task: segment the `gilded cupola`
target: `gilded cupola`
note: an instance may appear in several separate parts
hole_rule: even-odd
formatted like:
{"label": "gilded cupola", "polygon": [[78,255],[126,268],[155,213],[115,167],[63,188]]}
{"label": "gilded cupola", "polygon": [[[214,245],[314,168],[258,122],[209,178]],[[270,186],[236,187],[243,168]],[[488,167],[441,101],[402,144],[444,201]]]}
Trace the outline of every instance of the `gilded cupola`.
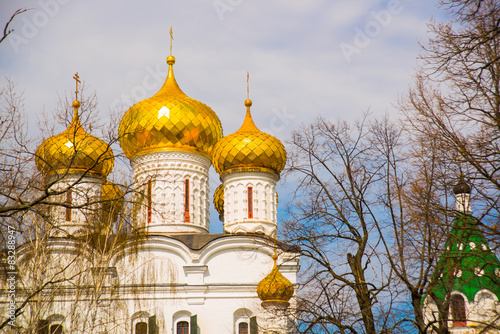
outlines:
{"label": "gilded cupola", "polygon": [[114,157],[111,147],[104,141],[86,132],[81,123],[80,123],[78,111],[81,103],[76,99],[73,103],[74,113],[72,121],[67,129],[60,134],[51,137],[47,139],[37,148],[35,161],[37,166],[44,176],[83,173],[105,177],[110,173],[114,165]]}
{"label": "gilded cupola", "polygon": [[276,263],[277,255],[273,255],[274,264],[273,268],[269,274],[263,279],[259,283],[257,287],[257,292],[260,299],[265,303],[269,302],[288,305],[288,302],[293,295],[294,291],[293,284],[285,277],[280,272]]}
{"label": "gilded cupola", "polygon": [[223,138],[215,146],[212,160],[215,170],[221,175],[235,171],[262,171],[271,172],[279,175],[286,163],[286,152],[284,147],[280,140],[259,130],[254,123],[251,115],[250,108],[252,104],[252,100],[246,99],[245,104],[247,111],[243,124],[238,131]]}
{"label": "gilded cupola", "polygon": [[123,208],[124,202],[124,194],[118,185],[110,181],[106,181],[102,187],[101,200],[102,198],[102,206],[103,222],[107,223],[116,221],[120,212]]}
{"label": "gilded cupola", "polygon": [[166,60],[169,67],[167,78],[161,88],[154,96],[134,104],[122,117],[119,128],[120,144],[126,156],[130,159],[148,153],[163,151],[184,151],[196,153],[211,157],[214,145],[222,138],[222,128],[220,120],[213,110],[203,103],[189,97],[181,90],[176,81],[173,70],[175,59],[171,54]]}
{"label": "gilded cupola", "polygon": [[214,193],[213,201],[215,208],[219,214],[219,217],[221,221],[223,220],[224,212],[224,184],[220,184],[216,189]]}

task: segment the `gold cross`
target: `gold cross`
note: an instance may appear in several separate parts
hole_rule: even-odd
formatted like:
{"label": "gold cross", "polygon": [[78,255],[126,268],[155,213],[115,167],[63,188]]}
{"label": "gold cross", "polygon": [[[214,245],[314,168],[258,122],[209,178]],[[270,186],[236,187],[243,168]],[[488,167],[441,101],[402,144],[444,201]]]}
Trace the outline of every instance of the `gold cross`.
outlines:
{"label": "gold cross", "polygon": [[247,99],[249,99],[249,72],[247,72]]}
{"label": "gold cross", "polygon": [[169,32],[170,36],[170,57],[172,54],[172,42],[174,38],[173,37],[172,25]]}
{"label": "gold cross", "polygon": [[79,79],[79,77],[78,72],[73,76],[73,80],[74,78],[76,82],[76,88],[75,92],[76,96],[76,100],[78,100],[78,92],[79,94],[78,88],[78,84],[82,82]]}

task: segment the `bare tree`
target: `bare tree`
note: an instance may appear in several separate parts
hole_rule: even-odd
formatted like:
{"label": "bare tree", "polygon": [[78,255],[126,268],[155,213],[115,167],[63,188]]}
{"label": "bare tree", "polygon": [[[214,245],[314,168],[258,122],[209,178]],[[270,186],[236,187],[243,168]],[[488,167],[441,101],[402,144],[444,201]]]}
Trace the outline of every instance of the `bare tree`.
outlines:
{"label": "bare tree", "polygon": [[477,198],[476,212],[494,222],[488,226],[492,233],[498,234],[499,203],[497,194],[500,187],[499,175],[500,169],[500,42],[500,4],[494,0],[479,1],[473,0],[460,0],[458,1],[442,1],[441,5],[451,16],[451,21],[442,23],[432,22],[429,25],[431,37],[423,51],[419,68],[414,77],[414,84],[407,96],[401,99],[399,106],[404,113],[413,133],[418,137],[432,137],[443,150],[452,153],[448,157],[457,163],[461,160],[468,179],[473,183]]}
{"label": "bare tree", "polygon": [[[305,278],[298,294],[299,331],[306,333],[394,333],[416,329],[421,333],[448,333],[450,296],[456,277],[448,273],[456,272],[464,254],[443,255],[455,221],[455,211],[450,190],[457,180],[449,175],[459,167],[434,137],[422,137],[419,142],[413,142],[400,125],[392,122],[387,118],[369,121],[365,118],[360,122],[352,124],[340,121],[334,124],[322,118],[294,133],[289,148],[288,177],[296,177],[299,183],[290,212],[290,219],[285,222],[285,235],[288,241],[301,246]],[[428,297],[437,305],[437,318],[430,323],[426,319],[424,304]],[[436,289],[446,290],[447,296],[444,300],[435,294]]]}
{"label": "bare tree", "polygon": [[[416,325],[420,332],[432,331],[438,333],[447,333],[450,314],[450,296],[457,277],[449,273],[458,272],[462,254],[451,254],[443,248],[446,240],[457,236],[450,233],[450,227],[457,214],[448,203],[439,203],[439,198],[447,199],[461,169],[467,179],[474,186],[476,221],[488,234],[492,248],[498,247],[498,228],[499,212],[498,193],[500,185],[498,175],[500,163],[499,137],[500,131],[500,81],[499,60],[500,4],[493,0],[479,1],[473,0],[443,1],[439,4],[451,17],[450,21],[442,23],[431,21],[429,25],[431,36],[420,57],[420,66],[414,77],[414,84],[407,95],[399,100],[399,108],[403,111],[412,147],[420,147],[420,161],[415,160],[420,168],[416,175],[421,175],[419,183],[424,186],[420,191],[406,192],[401,203],[413,203],[406,217],[411,228],[418,224],[434,228],[434,232],[421,231],[424,243],[428,240],[428,252],[422,246],[420,254],[427,256],[434,248],[441,257],[439,262],[433,257],[433,263],[422,262],[419,268],[431,270],[424,281],[416,280],[409,284],[403,267],[398,264],[395,271],[411,292]],[[438,309],[434,322],[426,324],[422,320],[422,298],[427,295]],[[433,292],[440,285],[446,292],[444,296],[436,297]],[[414,216],[415,209],[427,214]],[[405,231],[403,223],[397,230]],[[427,208],[419,207],[418,203],[425,204]],[[437,218],[433,224],[429,218]],[[433,235],[433,241],[426,238]],[[398,259],[392,255],[391,261]]]}
{"label": "bare tree", "polygon": [[393,273],[383,254],[381,226],[385,224],[380,211],[384,209],[379,199],[379,192],[383,178],[382,171],[387,162],[380,158],[366,118],[352,125],[341,121],[333,123],[321,118],[310,125],[294,132],[288,150],[289,154],[288,177],[296,177],[299,183],[289,220],[285,223],[285,235],[288,241],[302,248],[302,260],[308,267],[305,271],[304,285],[301,289],[298,305],[300,330],[305,333],[363,333],[392,332],[402,325],[401,321],[390,316],[395,310],[396,300],[400,297],[398,291],[392,287]]}
{"label": "bare tree", "polygon": [[10,27],[10,26],[16,17],[29,10],[31,9],[19,9],[15,11],[11,17],[4,26],[3,35],[0,39],[0,44],[15,30],[11,28]]}
{"label": "bare tree", "polygon": [[[0,304],[3,311],[0,326],[1,331],[20,333],[45,332],[39,328],[45,326],[47,313],[57,307],[71,292],[73,300],[72,306],[60,315],[70,319],[75,326],[70,332],[81,331],[87,333],[108,331],[123,322],[105,305],[112,297],[118,283],[110,263],[112,258],[125,244],[136,243],[138,247],[144,235],[135,230],[127,213],[131,207],[129,196],[132,190],[124,184],[103,183],[102,190],[98,195],[81,187],[82,183],[89,182],[85,178],[98,166],[110,158],[107,150],[95,158],[94,165],[88,165],[86,170],[79,170],[77,178],[72,170],[73,159],[80,157],[80,148],[74,140],[75,152],[66,165],[58,161],[43,160],[47,165],[44,170],[57,170],[57,174],[39,172],[35,166],[35,158],[46,159],[36,149],[40,141],[28,136],[27,123],[23,113],[23,96],[17,92],[13,83],[8,81],[6,87],[0,91],[0,211],[1,269]],[[61,225],[60,217],[64,213],[85,218],[79,232],[70,226]],[[92,96],[84,98],[83,119],[95,118],[96,99]],[[70,103],[61,102],[60,122],[68,126],[67,116],[75,113]],[[111,145],[117,140],[111,128],[103,145]],[[79,197],[79,201],[68,201],[68,192]],[[62,254],[57,249],[63,245],[72,251]],[[44,132],[45,139],[54,134],[55,128]],[[61,182],[71,176],[69,181],[60,186]]]}
{"label": "bare tree", "polygon": [[[416,142],[408,141],[406,133],[404,143],[401,143],[402,129],[388,126],[386,120],[375,122],[373,129],[374,137],[381,157],[387,162],[382,172],[385,186],[380,197],[389,218],[385,226],[379,225],[385,255],[401,289],[405,290],[414,314],[406,319],[421,333],[427,333],[430,327],[425,318],[423,307],[425,298],[441,280],[440,275],[446,268],[437,266],[453,222],[454,212],[449,209],[450,170],[456,169],[437,144],[433,137],[422,137]],[[440,328],[435,333],[447,333],[447,307],[440,307],[441,315],[434,327]]]}

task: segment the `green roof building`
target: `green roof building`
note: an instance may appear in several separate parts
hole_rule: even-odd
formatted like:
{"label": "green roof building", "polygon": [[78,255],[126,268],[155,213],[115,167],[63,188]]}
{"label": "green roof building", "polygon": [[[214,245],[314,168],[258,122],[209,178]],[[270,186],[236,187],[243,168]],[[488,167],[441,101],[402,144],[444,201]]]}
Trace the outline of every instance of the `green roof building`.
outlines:
{"label": "green roof building", "polygon": [[[471,188],[461,177],[459,182],[453,189],[456,199],[456,206],[457,214],[444,250],[437,265],[436,274],[440,278],[438,284],[431,290],[441,302],[449,301],[449,317],[448,326],[451,333],[500,333],[500,261],[489,247],[487,241],[479,227],[478,221],[473,217],[470,208],[470,200]],[[436,320],[437,304],[428,296],[424,305],[426,315],[429,322]]]}

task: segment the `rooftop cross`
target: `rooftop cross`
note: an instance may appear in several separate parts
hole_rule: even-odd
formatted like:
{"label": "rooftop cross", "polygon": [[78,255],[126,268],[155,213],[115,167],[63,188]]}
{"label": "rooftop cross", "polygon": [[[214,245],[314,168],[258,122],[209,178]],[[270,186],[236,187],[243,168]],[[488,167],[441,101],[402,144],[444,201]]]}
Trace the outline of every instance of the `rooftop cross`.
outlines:
{"label": "rooftop cross", "polygon": [[79,94],[78,88],[78,84],[82,82],[79,80],[79,76],[77,71],[76,73],[73,77],[74,80],[75,78],[76,84],[76,88],[75,92],[76,96],[75,100],[78,100],[78,92]]}
{"label": "rooftop cross", "polygon": [[172,43],[174,38],[173,37],[173,36],[172,25],[169,31],[170,37],[170,57],[172,54]]}

